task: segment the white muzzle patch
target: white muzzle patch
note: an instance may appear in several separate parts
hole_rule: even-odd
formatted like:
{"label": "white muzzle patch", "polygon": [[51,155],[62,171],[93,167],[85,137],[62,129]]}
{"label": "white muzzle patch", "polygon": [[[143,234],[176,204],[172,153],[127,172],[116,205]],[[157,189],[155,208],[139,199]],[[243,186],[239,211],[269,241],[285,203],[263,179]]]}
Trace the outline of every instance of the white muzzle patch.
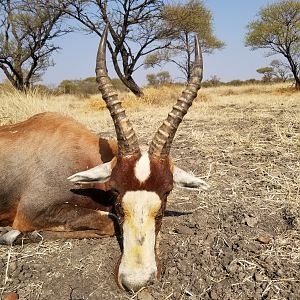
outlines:
{"label": "white muzzle patch", "polygon": [[122,201],[122,205],[124,212],[123,235],[123,253],[119,268],[118,276],[119,282],[125,289],[136,291],[145,285],[157,272],[155,253],[155,217],[161,206],[161,201],[159,197],[155,192],[141,191],[131,191],[125,193]]}

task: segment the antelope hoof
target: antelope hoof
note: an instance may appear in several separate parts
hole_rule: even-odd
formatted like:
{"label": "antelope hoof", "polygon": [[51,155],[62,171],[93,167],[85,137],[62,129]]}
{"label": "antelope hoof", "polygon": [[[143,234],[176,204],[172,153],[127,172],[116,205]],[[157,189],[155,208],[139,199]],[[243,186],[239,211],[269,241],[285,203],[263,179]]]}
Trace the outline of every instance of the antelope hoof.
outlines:
{"label": "antelope hoof", "polygon": [[7,232],[0,237],[0,244],[5,245],[12,245],[17,238],[21,233],[20,231],[16,230],[11,230]]}

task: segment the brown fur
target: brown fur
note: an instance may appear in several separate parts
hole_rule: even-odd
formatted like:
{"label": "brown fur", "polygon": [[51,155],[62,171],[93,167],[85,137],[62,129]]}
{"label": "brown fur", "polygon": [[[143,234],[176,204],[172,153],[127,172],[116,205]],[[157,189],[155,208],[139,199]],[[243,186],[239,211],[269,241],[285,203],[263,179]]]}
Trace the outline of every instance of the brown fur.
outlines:
{"label": "brown fur", "polygon": [[97,210],[111,211],[114,203],[113,195],[106,191],[106,184],[96,184],[76,188],[66,180],[71,175],[111,160],[116,154],[117,143],[112,140],[108,141],[99,137],[74,120],[55,113],[43,113],[34,116],[27,120],[17,124],[0,127],[0,225],[10,225],[21,231],[31,231],[37,229],[58,228],[62,223],[67,231],[76,230],[80,228],[98,230],[98,235],[106,235],[106,229],[111,236],[114,223],[110,218],[99,216]]}
{"label": "brown fur", "polygon": [[173,187],[173,176],[171,170],[170,163],[170,159],[160,159],[156,157],[150,157],[150,168],[151,172],[150,176],[147,180],[142,183],[136,178],[135,179],[134,170],[135,166],[141,155],[136,155],[134,156],[126,157],[118,156],[116,165],[112,173],[110,183],[110,187],[118,190],[119,194],[123,195],[127,191],[133,191],[140,190],[153,191],[157,193],[161,198],[167,191],[171,191]]}
{"label": "brown fur", "polygon": [[[142,190],[151,191],[157,193],[161,200],[162,204],[160,209],[155,217],[155,231],[156,237],[160,230],[163,215],[166,208],[167,198],[170,192],[173,188],[173,177],[172,172],[173,168],[173,164],[170,159],[161,159],[155,156],[150,157],[150,177],[148,178],[142,183],[134,176],[134,168],[141,155],[135,155],[137,156],[125,157],[118,156],[116,165],[112,173],[110,183],[110,187],[117,192],[118,196],[116,203],[116,212],[119,218],[121,225],[125,217],[122,206],[122,198],[127,191],[135,191]],[[161,270],[160,261],[155,248],[155,253],[157,269],[157,278],[160,278]],[[122,256],[121,255],[117,263],[115,270],[116,271],[115,276],[118,285],[120,286],[118,279],[118,271]],[[122,225],[120,230],[122,231]]]}
{"label": "brown fur", "polygon": [[[7,224],[20,231],[25,232],[40,230],[45,238],[76,238],[109,236],[114,234],[123,220],[122,199],[126,191],[133,191],[144,190],[154,192],[161,198],[162,205],[155,217],[155,232],[157,236],[161,226],[162,217],[166,207],[167,197],[173,186],[173,163],[167,158],[161,159],[155,156],[150,157],[150,176],[142,183],[136,178],[134,169],[142,154],[123,156],[117,154],[118,144],[113,140],[105,140],[93,134],[82,125],[70,118],[64,117],[56,113],[42,113],[18,124],[0,127],[0,192],[0,224]],[[66,179],[71,175],[112,160],[112,170],[110,181],[104,184],[94,183],[75,186]],[[158,277],[160,273],[160,263],[156,254]],[[102,213],[115,211],[120,221],[119,223],[113,214]]]}
{"label": "brown fur", "polygon": [[14,292],[13,292],[6,294],[3,299],[4,300],[15,300],[19,299],[18,294]]}

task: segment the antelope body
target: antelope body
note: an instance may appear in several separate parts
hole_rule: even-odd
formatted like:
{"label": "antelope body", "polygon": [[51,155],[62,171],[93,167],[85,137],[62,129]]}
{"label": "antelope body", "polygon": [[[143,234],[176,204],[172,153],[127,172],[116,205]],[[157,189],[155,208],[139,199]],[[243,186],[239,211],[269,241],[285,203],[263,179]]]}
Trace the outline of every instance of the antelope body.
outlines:
{"label": "antelope body", "polygon": [[191,81],[155,135],[147,152],[141,151],[134,131],[127,117],[107,74],[105,59],[107,27],[102,36],[97,56],[96,73],[99,87],[115,124],[117,140],[107,140],[100,138],[72,119],[53,113],[44,113],[36,115],[26,121],[13,125],[0,127],[0,225],[11,225],[14,230],[1,237],[2,241],[11,242],[21,232],[41,231],[46,236],[78,238],[110,236],[119,231],[122,237],[122,253],[116,268],[116,279],[121,288],[136,291],[147,284],[150,279],[159,277],[160,273],[159,259],[156,252],[157,244],[156,240],[166,206],[167,198],[173,187],[173,183],[190,188],[208,188],[208,184],[176,167],[169,157],[170,148],[177,129],[198,91],[202,77],[202,59],[199,44],[196,38],[195,63]]}

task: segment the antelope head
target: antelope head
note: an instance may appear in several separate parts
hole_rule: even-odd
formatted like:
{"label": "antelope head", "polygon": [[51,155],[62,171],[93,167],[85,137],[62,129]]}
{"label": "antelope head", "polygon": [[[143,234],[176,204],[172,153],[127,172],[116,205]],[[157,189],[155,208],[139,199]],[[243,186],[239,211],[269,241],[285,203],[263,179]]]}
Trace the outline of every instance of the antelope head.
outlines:
{"label": "antelope head", "polygon": [[106,27],[101,39],[97,55],[96,70],[96,75],[100,90],[109,110],[114,123],[118,144],[118,155],[111,161],[86,171],[75,174],[70,177],[71,181],[79,183],[94,182],[106,182],[110,189],[116,194],[115,209],[119,221],[123,244],[122,254],[116,267],[116,276],[118,284],[122,289],[136,291],[146,285],[149,280],[160,277],[160,265],[157,253],[157,236],[161,226],[162,219],[166,206],[167,198],[173,187],[174,183],[183,187],[208,189],[208,185],[204,181],[189,174],[175,166],[169,156],[171,145],[177,129],[188,109],[191,105],[199,90],[202,77],[202,57],[198,40],[195,37],[195,61],[191,80],[173,108],[152,139],[149,149],[145,152],[141,152],[136,135],[115,90],[112,85],[107,73],[105,57],[108,28]]}

